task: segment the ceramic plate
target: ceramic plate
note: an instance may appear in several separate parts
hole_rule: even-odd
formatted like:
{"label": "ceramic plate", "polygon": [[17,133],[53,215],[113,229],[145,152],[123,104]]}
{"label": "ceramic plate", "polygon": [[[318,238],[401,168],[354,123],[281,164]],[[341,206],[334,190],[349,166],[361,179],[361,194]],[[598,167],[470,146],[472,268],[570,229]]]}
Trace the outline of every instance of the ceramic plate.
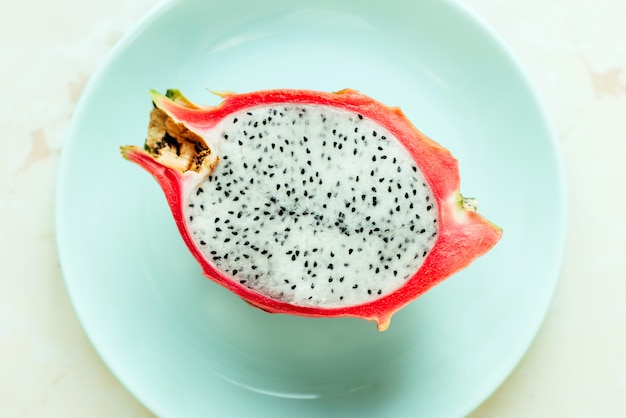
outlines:
{"label": "ceramic plate", "polygon": [[[513,369],[533,339],[549,304],[559,272],[565,229],[563,179],[555,138],[539,103],[521,69],[495,36],[468,9],[452,1],[348,1],[322,0],[314,2],[233,0],[229,1],[186,0],[164,4],[124,38],[88,86],[76,110],[63,153],[58,184],[57,211],[58,250],[68,289],[84,328],[105,362],[128,389],[157,415],[167,417],[268,416],[275,417],[450,417],[465,415],[486,398]],[[399,105],[418,128],[451,150],[460,161],[463,194],[479,197],[481,213],[504,228],[504,237],[494,250],[393,317],[389,330],[380,334],[372,323],[355,319],[310,319],[267,314],[251,307],[203,277],[179,237],[160,189],[149,175],[120,157],[118,145],[143,143],[151,104],[148,89],[180,88],[192,101],[212,105],[220,101],[207,90],[245,91],[282,87],[334,91],[350,86],[391,105]]]}

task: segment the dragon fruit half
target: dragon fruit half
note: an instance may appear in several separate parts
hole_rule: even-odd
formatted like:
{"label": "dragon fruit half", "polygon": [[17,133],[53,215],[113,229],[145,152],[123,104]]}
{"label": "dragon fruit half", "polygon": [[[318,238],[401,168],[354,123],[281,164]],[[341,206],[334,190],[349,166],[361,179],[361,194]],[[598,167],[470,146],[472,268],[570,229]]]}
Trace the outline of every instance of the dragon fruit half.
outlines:
{"label": "dragon fruit half", "polygon": [[460,196],[457,161],[445,149],[418,131],[397,108],[391,108],[351,89],[332,93],[297,90],[272,90],[242,94],[222,93],[223,102],[217,106],[197,106],[175,89],[164,95],[151,91],[153,106],[145,148],[122,146],[122,155],[151,173],[162,188],[182,237],[206,276],[232,291],[249,303],[268,312],[312,316],[351,316],[376,321],[380,331],[386,329],[393,313],[489,250],[501,237],[500,229],[476,213],[476,201]]}

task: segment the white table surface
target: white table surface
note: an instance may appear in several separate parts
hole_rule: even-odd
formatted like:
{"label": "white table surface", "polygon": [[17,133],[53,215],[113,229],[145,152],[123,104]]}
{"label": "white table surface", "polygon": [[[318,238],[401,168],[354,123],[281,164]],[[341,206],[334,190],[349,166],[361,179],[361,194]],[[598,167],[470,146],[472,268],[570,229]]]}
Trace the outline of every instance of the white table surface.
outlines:
{"label": "white table surface", "polygon": [[[559,285],[543,326],[523,360],[506,381],[471,417],[587,417],[618,418],[626,415],[626,161],[626,0],[466,0],[467,4],[486,20],[513,50],[527,70],[546,104],[559,137],[568,176],[569,232],[564,263]],[[91,346],[71,306],[58,263],[55,245],[53,215],[55,177],[64,137],[74,107],[88,79],[123,33],[160,0],[33,0],[26,2],[0,1],[0,74],[2,81],[0,104],[0,417],[147,417],[152,415],[112,375]]]}

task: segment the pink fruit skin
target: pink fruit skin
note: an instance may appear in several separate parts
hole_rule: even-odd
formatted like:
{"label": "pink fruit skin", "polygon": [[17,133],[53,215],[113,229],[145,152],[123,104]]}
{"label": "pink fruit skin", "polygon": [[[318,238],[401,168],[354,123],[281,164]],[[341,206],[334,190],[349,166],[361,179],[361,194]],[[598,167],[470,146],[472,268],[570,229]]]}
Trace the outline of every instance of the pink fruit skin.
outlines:
{"label": "pink fruit skin", "polygon": [[377,122],[398,138],[413,157],[433,192],[438,203],[439,215],[439,232],[436,242],[422,265],[404,285],[396,291],[373,301],[354,306],[338,308],[319,308],[298,306],[272,299],[251,290],[230,279],[208,262],[193,241],[183,219],[184,196],[199,182],[198,173],[191,171],[182,172],[168,167],[155,160],[152,155],[137,146],[126,146],[121,148],[124,157],[142,167],[154,177],[162,188],[180,233],[190,251],[201,266],[204,275],[230,290],[252,305],[268,312],[317,317],[358,317],[376,322],[379,330],[387,329],[392,315],[397,311],[445,279],[468,266],[471,262],[491,249],[501,238],[502,230],[474,211],[463,209],[457,160],[447,150],[418,131],[398,108],[388,107],[354,90],[347,89],[334,93],[328,93],[304,90],[272,90],[241,94],[226,93],[220,94],[224,100],[220,105],[208,107],[197,106],[183,98],[172,100],[153,91],[152,96],[155,106],[166,112],[175,122],[182,122],[192,131],[201,132],[214,126],[226,116],[251,106],[278,103],[306,104],[332,106],[360,114]]}

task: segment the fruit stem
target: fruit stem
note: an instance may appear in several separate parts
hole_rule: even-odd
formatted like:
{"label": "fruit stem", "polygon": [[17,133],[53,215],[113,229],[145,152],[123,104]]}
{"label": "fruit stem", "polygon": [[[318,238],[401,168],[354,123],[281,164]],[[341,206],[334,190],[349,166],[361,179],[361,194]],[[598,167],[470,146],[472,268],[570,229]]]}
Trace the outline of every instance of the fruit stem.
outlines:
{"label": "fruit stem", "polygon": [[164,111],[155,106],[150,115],[150,122],[144,148],[156,160],[165,166],[183,173],[187,171],[194,171],[208,176],[219,159],[206,144],[202,137],[189,129],[182,123],[177,123]]}
{"label": "fruit stem", "polygon": [[466,211],[476,212],[478,208],[478,200],[475,198],[468,198],[462,197],[461,201],[461,205],[463,209],[468,210]]}

